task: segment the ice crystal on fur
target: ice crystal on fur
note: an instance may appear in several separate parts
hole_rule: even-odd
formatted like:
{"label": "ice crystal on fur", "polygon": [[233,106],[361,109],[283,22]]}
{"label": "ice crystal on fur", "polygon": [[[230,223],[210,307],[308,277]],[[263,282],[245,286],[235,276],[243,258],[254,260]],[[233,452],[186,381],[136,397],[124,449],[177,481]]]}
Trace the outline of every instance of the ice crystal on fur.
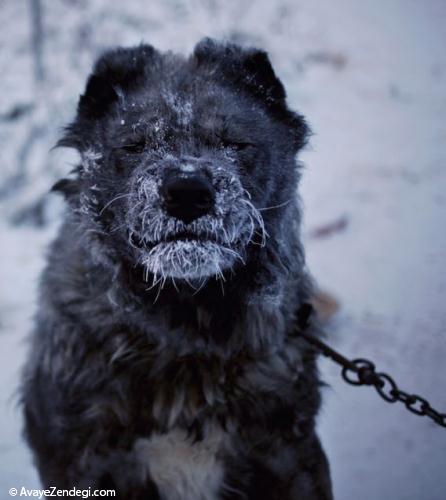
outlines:
{"label": "ice crystal on fur", "polygon": [[101,153],[92,149],[89,149],[84,152],[81,155],[82,164],[83,170],[85,174],[91,173],[94,169],[98,168],[98,162],[102,157]]}
{"label": "ice crystal on fur", "polygon": [[221,169],[214,172],[213,179],[216,190],[216,203],[212,214],[206,215],[187,224],[168,215],[163,209],[162,200],[159,194],[159,181],[156,167],[135,177],[129,198],[126,220],[129,231],[129,241],[131,245],[136,238],[144,241],[145,247],[140,253],[140,262],[154,277],[154,283],[160,277],[163,281],[167,278],[177,278],[201,282],[212,276],[223,278],[222,271],[232,268],[237,262],[243,264],[245,259],[246,247],[251,243],[265,244],[267,234],[261,213],[249,199],[249,194],[234,175]]}

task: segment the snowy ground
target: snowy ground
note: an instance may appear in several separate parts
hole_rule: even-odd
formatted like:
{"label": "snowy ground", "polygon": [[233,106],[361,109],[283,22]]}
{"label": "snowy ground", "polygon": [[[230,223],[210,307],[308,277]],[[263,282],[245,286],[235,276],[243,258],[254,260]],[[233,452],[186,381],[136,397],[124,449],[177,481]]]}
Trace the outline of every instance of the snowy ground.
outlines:
{"label": "snowy ground", "polygon": [[[13,395],[25,347],[24,340],[30,326],[38,274],[43,262],[44,249],[55,230],[57,210],[51,204],[44,214],[53,221],[43,229],[12,226],[7,222],[49,187],[54,176],[69,169],[70,157],[62,153],[48,153],[62,125],[72,116],[76,100],[94,55],[104,46],[148,41],[159,47],[187,52],[202,35],[225,36],[267,48],[288,90],[290,104],[307,116],[315,132],[310,149],[302,156],[307,166],[301,190],[306,208],[305,232],[309,265],[320,284],[340,301],[341,308],[330,329],[330,343],[350,356],[372,357],[382,370],[391,372],[404,389],[420,393],[446,412],[446,306],[446,3],[442,0],[339,0],[235,1],[130,0],[121,3],[102,0],[43,0],[47,38],[44,48],[46,77],[42,84],[33,83],[29,43],[29,15],[26,1],[4,0],[0,5],[0,130],[1,186],[24,164],[28,181],[0,202],[2,212],[0,256],[0,380],[1,387],[0,432],[0,498],[7,498],[8,488],[38,485],[30,458],[20,439],[20,418]],[[325,390],[325,403],[319,419],[320,432],[331,463],[336,500],[444,500],[446,496],[446,431],[427,420],[411,415],[400,406],[385,404],[371,389],[350,387],[341,381],[336,367],[322,360],[322,373],[331,387]],[[15,120],[3,119],[16,104],[34,103],[34,110]],[[340,230],[323,237],[318,229],[339,220],[346,221]],[[38,131],[29,148],[22,147],[30,130]]]}

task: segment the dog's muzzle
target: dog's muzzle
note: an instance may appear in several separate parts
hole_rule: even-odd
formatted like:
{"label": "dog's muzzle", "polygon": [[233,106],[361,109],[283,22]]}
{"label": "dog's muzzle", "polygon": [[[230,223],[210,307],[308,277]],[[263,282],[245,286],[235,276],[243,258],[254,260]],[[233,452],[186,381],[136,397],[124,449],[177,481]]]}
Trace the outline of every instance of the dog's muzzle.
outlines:
{"label": "dog's muzzle", "polygon": [[188,224],[194,220],[211,213],[215,202],[215,191],[212,185],[203,175],[193,174],[182,174],[165,177],[161,188],[161,192],[164,208],[169,215]]}
{"label": "dog's muzzle", "polygon": [[244,265],[249,243],[257,244],[256,238],[260,237],[260,244],[264,244],[266,232],[261,214],[249,200],[249,194],[243,187],[238,177],[229,168],[219,167],[211,172],[199,167],[185,169],[172,165],[160,165],[154,173],[136,172],[132,186],[133,196],[127,200],[128,206],[127,219],[128,239],[140,264],[144,267],[147,277],[152,273],[154,280],[170,278],[201,282],[213,276],[224,278],[223,271],[228,270],[235,271],[236,264]]}

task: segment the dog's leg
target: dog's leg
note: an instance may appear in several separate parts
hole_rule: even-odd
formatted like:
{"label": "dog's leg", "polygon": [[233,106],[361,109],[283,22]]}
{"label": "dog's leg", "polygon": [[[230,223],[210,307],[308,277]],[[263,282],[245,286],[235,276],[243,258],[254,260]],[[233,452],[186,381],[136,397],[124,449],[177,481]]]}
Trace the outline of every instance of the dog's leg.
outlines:
{"label": "dog's leg", "polygon": [[313,434],[314,435],[299,446],[301,450],[296,465],[296,471],[291,484],[289,497],[283,497],[292,500],[333,500],[329,467],[328,461],[317,436]]}
{"label": "dog's leg", "polygon": [[122,380],[114,380],[114,384],[108,381],[114,378],[109,372],[109,364],[103,353],[94,340],[87,340],[80,330],[72,325],[42,323],[36,333],[36,340],[33,353],[35,358],[27,368],[22,394],[25,425],[25,435],[32,450],[43,486],[61,489],[109,489],[117,491],[115,498],[126,500],[159,500],[156,487],[147,475],[138,474],[138,467],[131,451],[132,431],[127,412],[131,411],[121,398],[125,391]]}
{"label": "dog's leg", "polygon": [[227,500],[332,500],[331,483],[328,462],[316,435],[313,434],[303,440],[292,442],[283,441],[279,446],[272,444],[267,447],[268,452],[256,452],[254,457],[247,458],[244,463],[232,463],[228,469],[229,473],[226,479],[227,487],[222,493],[222,499]]}
{"label": "dog's leg", "polygon": [[[64,428],[64,430],[52,428],[50,422],[54,422],[56,417],[54,413],[50,416],[46,414],[43,402],[30,400],[25,403],[25,430],[28,441],[33,450],[36,464],[43,487],[47,489],[54,487],[61,489],[71,489],[75,487],[79,490],[111,490],[115,492],[114,498],[118,500],[160,500],[156,485],[148,478],[138,481],[139,476],[135,473],[136,464],[132,463],[132,454],[107,448],[104,456],[86,448],[78,448],[74,443],[82,441],[82,433],[77,429]],[[97,434],[101,431],[96,428]]]}

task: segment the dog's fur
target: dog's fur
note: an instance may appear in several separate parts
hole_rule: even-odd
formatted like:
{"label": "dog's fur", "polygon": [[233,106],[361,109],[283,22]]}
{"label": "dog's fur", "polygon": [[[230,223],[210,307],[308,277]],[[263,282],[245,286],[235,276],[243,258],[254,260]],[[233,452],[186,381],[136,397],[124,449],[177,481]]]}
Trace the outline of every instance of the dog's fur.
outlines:
{"label": "dog's fur", "polygon": [[[264,52],[206,39],[199,43],[189,58],[160,53],[148,45],[108,52],[98,60],[79,103],[77,116],[60,143],[78,150],[82,159],[72,178],[61,180],[54,188],[64,193],[70,207],[64,224],[51,250],[41,284],[40,305],[23,384],[26,433],[44,486],[115,488],[120,499],[211,500],[223,499],[316,500],[331,499],[328,466],[313,426],[320,400],[314,353],[292,334],[296,310],[312,293],[299,234],[301,216],[296,191],[300,173],[295,157],[307,140],[308,130],[303,118],[287,108],[284,89]],[[167,175],[181,176],[191,172],[206,176],[216,193],[213,211],[188,223],[171,216],[164,209],[161,187]]]}

